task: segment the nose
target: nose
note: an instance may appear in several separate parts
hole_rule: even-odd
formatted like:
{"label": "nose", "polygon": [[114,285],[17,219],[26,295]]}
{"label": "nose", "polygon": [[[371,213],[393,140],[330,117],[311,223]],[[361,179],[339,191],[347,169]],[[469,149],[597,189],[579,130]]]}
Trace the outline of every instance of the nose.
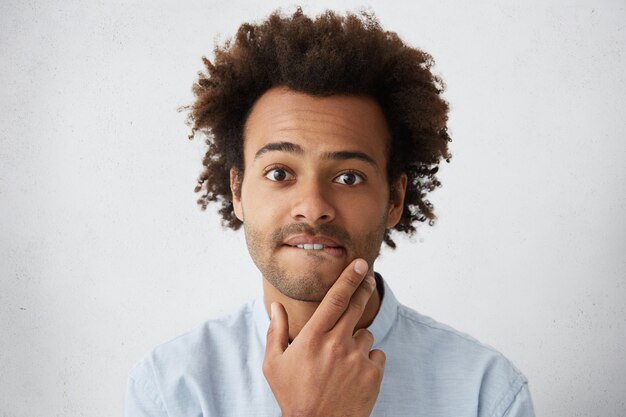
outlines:
{"label": "nose", "polygon": [[313,226],[332,221],[335,217],[335,210],[329,198],[330,190],[317,180],[312,180],[308,181],[300,181],[296,188],[291,211],[292,218],[299,222],[305,222]]}

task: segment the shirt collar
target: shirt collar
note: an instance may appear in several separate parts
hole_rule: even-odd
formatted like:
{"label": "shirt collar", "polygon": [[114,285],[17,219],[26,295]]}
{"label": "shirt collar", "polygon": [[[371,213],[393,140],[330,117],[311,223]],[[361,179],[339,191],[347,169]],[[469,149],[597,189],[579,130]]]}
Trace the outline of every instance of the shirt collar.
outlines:
{"label": "shirt collar", "polygon": [[267,346],[266,345],[267,330],[268,330],[270,322],[268,314],[266,310],[263,295],[254,301],[252,309],[253,313],[253,317],[257,330],[258,336],[263,347]]}
{"label": "shirt collar", "polygon": [[[398,312],[398,302],[391,290],[380,274],[376,273],[375,275],[377,287],[381,289],[380,293],[382,300],[379,310],[374,320],[367,329],[373,334],[375,340],[373,348],[376,348],[383,340],[389,332],[396,319]],[[254,301],[252,308],[253,317],[259,338],[264,347],[266,343],[267,330],[270,322],[268,314],[266,310],[263,297],[261,296]]]}
{"label": "shirt collar", "polygon": [[380,274],[376,273],[375,275],[377,287],[381,289],[381,296],[382,300],[377,314],[374,320],[367,329],[374,335],[374,344],[373,348],[377,348],[390,331],[393,324],[396,320],[398,313],[398,302],[391,290]]}

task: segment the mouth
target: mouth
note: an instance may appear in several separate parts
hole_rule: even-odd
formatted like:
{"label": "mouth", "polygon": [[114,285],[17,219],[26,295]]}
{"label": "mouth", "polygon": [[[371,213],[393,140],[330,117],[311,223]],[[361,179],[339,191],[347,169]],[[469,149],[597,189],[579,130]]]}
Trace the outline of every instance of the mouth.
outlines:
{"label": "mouth", "polygon": [[345,253],[344,248],[336,246],[328,246],[321,244],[299,244],[297,245],[283,245],[285,248],[292,249],[305,254],[313,256],[325,255],[329,255],[333,257],[342,257]]}
{"label": "mouth", "polygon": [[344,254],[345,249],[332,239],[324,236],[298,235],[299,236],[292,237],[285,242],[283,246],[284,246],[298,250],[303,250],[312,254],[323,253],[335,256],[340,256]]}
{"label": "mouth", "polygon": [[[327,246],[323,244],[299,244],[291,247],[296,247],[300,249],[311,250],[323,250],[324,248],[331,247],[332,249],[332,246]],[[333,247],[336,248],[338,247]]]}

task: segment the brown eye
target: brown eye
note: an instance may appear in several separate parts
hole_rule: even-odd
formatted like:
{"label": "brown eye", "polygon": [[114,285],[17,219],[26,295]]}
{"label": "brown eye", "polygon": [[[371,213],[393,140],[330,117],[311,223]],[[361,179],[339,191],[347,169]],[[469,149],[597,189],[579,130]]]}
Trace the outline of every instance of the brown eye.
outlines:
{"label": "brown eye", "polygon": [[364,181],[363,177],[360,175],[356,173],[352,172],[346,172],[341,174],[335,178],[335,182],[346,185],[355,185],[360,183]]}
{"label": "brown eye", "polygon": [[280,168],[274,168],[276,169],[272,169],[265,174],[265,177],[271,181],[280,182],[293,178],[293,175],[289,173],[285,170]]}

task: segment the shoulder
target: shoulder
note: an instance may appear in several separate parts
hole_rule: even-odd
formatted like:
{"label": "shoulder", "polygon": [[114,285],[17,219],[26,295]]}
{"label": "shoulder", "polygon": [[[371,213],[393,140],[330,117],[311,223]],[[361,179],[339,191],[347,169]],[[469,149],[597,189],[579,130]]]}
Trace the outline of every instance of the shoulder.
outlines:
{"label": "shoulder", "polygon": [[452,327],[420,313],[406,306],[398,304],[398,325],[403,332],[413,333],[417,336],[421,336],[421,342],[428,345],[442,349],[443,352],[449,351],[454,352],[461,351],[466,354],[471,353],[481,356],[490,357],[497,357],[507,362],[513,367],[512,363],[497,350],[489,345],[479,341],[473,337]]}
{"label": "shoulder", "polygon": [[467,334],[419,313],[408,307],[399,304],[397,319],[390,337],[393,341],[391,345],[399,359],[397,366],[410,366],[419,370],[420,375],[441,392],[456,398],[475,398],[477,408],[481,416],[503,415],[527,390],[527,379],[513,363],[499,351]]}
{"label": "shoulder", "polygon": [[231,347],[239,345],[252,335],[254,331],[252,315],[253,302],[251,301],[232,313],[218,318],[205,321],[189,331],[158,345],[145,355],[130,371],[130,379],[150,380],[162,375],[172,373],[176,374],[183,373],[190,368],[201,369],[211,363],[219,363],[221,357],[231,354]]}
{"label": "shoulder", "polygon": [[270,388],[265,386],[261,370],[264,347],[263,327],[269,320],[262,301],[258,299],[246,304],[235,312],[223,317],[206,321],[188,332],[159,345],[143,357],[130,371],[127,388],[127,416],[203,415],[223,415],[234,404],[240,404],[243,409],[247,407],[244,398],[266,398]]}

